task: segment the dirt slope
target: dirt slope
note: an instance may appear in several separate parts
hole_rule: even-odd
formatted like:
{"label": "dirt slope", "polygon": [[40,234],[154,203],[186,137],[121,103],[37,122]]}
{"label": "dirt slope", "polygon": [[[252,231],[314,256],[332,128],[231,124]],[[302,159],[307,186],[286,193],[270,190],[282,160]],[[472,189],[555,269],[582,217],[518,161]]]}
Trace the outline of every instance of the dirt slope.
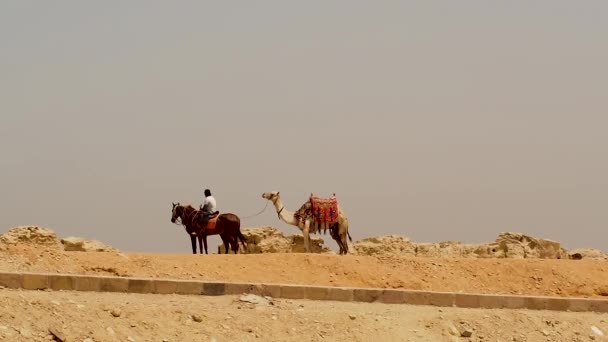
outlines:
{"label": "dirt slope", "polygon": [[[112,293],[23,291],[0,289],[0,340],[13,341],[48,341],[51,337],[49,330],[68,341],[170,341],[355,341],[590,341],[591,336],[598,341],[605,340],[592,331],[593,327],[603,333],[608,331],[608,314],[552,312],[512,310],[478,310],[416,306],[273,299],[273,305],[248,304],[240,301],[238,296],[209,297],[195,296],[119,294]],[[471,333],[470,338],[458,337],[467,331]]]}
{"label": "dirt slope", "polygon": [[296,253],[290,254],[217,255],[116,253],[106,252],[70,252],[37,246],[15,245],[0,253],[0,271],[16,271],[111,275],[147,277],[277,283],[419,289],[442,291],[456,291],[480,293],[529,294],[568,296],[595,296],[608,295],[608,263],[600,260],[489,259],[350,256],[307,254]]}

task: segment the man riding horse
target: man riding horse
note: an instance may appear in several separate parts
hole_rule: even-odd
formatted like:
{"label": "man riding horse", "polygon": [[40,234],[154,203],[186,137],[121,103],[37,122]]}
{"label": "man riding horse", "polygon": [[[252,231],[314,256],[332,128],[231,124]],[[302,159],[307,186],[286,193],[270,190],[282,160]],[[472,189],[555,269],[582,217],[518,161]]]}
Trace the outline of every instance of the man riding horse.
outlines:
{"label": "man riding horse", "polygon": [[201,220],[200,224],[203,229],[205,229],[210,218],[220,213],[217,210],[216,199],[212,195],[210,189],[205,189],[204,192],[205,197],[201,206],[200,211],[202,213]]}

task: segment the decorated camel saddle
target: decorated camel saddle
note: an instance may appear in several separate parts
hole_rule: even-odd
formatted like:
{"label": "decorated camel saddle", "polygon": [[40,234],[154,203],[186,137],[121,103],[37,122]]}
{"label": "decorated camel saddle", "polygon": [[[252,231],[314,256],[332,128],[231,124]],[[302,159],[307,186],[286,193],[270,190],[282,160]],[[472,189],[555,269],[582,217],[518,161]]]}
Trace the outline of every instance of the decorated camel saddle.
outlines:
{"label": "decorated camel saddle", "polygon": [[311,194],[309,200],[303,204],[301,208],[297,210],[294,216],[296,219],[302,223],[308,219],[311,223],[310,229],[312,233],[320,232],[322,228],[325,234],[332,224],[338,223],[338,201],[334,193],[332,197],[326,198],[317,197]]}

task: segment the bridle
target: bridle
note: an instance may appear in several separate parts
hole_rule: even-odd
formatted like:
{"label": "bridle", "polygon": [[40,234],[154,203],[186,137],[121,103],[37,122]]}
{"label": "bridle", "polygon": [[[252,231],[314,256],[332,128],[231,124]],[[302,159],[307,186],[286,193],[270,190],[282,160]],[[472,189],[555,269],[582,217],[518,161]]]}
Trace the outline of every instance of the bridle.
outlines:
{"label": "bridle", "polygon": [[[276,206],[276,201],[277,203],[279,196],[278,198],[278,194],[276,195],[274,195],[272,201],[275,206]],[[277,211],[277,215],[279,220],[281,219],[280,216],[281,212],[284,210],[284,206],[282,206],[280,210]]]}
{"label": "bridle", "polygon": [[[177,225],[182,225],[186,228],[186,224],[184,221],[188,222],[188,216],[192,219],[197,216],[198,211],[194,210],[192,214],[188,215],[187,215],[185,211],[186,207],[179,204],[173,208],[173,215],[177,215],[176,222],[173,223]],[[176,212],[179,206],[180,209],[181,207],[181,213],[178,215]],[[179,218],[179,222],[177,222],[177,218]]]}

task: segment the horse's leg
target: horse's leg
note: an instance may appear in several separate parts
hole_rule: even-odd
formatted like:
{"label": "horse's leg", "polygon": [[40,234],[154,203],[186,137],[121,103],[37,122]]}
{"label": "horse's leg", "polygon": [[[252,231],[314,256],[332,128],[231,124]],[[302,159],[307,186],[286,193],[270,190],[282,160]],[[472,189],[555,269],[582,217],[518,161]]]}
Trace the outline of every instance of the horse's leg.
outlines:
{"label": "horse's leg", "polygon": [[203,236],[203,240],[205,252],[205,254],[208,254],[207,243],[207,236],[205,233]]}
{"label": "horse's leg", "polygon": [[236,236],[232,236],[231,243],[233,244],[232,248],[235,255],[238,254],[239,249],[238,238]]}
{"label": "horse's leg", "polygon": [[196,237],[197,236],[189,234],[191,235],[190,236],[192,246],[192,250],[193,254],[196,254]]}
{"label": "horse's leg", "polygon": [[225,254],[229,254],[230,248],[230,243],[228,238],[227,237],[223,237],[223,242],[224,246]]}
{"label": "horse's leg", "polygon": [[200,233],[198,236],[198,240],[199,246],[200,254],[203,254],[203,237]]}

